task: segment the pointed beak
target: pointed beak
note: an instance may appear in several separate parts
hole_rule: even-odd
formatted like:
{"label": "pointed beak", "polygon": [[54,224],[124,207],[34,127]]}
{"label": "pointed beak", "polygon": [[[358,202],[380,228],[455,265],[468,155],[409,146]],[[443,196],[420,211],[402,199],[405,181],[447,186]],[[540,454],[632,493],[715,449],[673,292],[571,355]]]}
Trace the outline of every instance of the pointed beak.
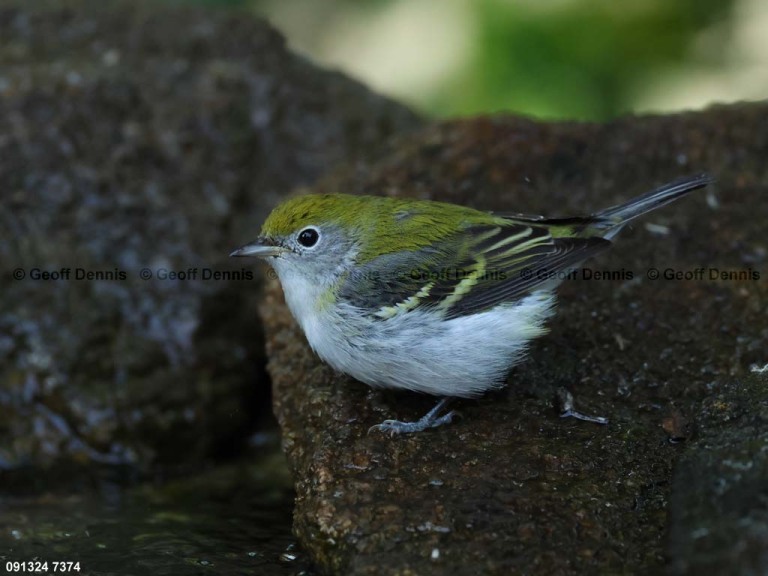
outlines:
{"label": "pointed beak", "polygon": [[266,237],[259,237],[258,239],[237,249],[230,253],[230,257],[240,257],[251,256],[264,258],[269,257],[276,257],[290,250],[288,248],[278,245],[271,239]]}

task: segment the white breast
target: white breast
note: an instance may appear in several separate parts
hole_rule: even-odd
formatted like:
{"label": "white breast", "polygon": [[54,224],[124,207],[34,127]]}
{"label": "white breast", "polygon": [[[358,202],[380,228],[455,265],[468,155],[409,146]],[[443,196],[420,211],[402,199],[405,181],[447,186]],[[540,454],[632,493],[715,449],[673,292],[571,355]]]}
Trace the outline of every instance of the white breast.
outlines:
{"label": "white breast", "polygon": [[550,292],[537,292],[515,303],[503,304],[487,312],[446,320],[435,319],[429,314],[415,309],[387,319],[373,319],[352,306],[322,303],[326,287],[306,283],[297,275],[290,279],[283,277],[288,271],[278,269],[289,308],[301,326],[311,346],[322,359],[336,369],[372,386],[401,388],[443,396],[476,396],[487,390],[501,386],[510,368],[522,359],[530,340],[545,333],[544,322],[552,313],[556,297]]}

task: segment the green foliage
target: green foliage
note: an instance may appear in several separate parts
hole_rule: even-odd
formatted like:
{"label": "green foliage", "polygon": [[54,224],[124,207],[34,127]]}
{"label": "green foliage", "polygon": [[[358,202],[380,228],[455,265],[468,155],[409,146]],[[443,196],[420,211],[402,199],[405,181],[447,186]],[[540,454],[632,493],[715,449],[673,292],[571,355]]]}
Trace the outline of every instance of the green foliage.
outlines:
{"label": "green foliage", "polygon": [[[695,66],[699,69],[718,66],[717,55],[708,55],[709,61],[696,61],[695,41],[701,32],[714,25],[729,22],[736,0],[431,0],[434,5],[434,30],[440,30],[442,14],[459,6],[467,12],[466,24],[472,39],[466,64],[442,84],[407,99],[418,104],[426,114],[441,116],[455,116],[510,111],[548,118],[605,119],[630,111],[637,93],[662,74]],[[322,0],[323,22],[339,21],[352,12],[369,11],[373,14],[412,0]],[[307,10],[314,0],[182,0],[188,2],[227,6],[242,5],[268,17],[276,7],[292,6],[295,19],[317,18],[317,9],[309,17]],[[317,38],[323,38],[322,21],[314,21],[303,31]],[[719,26],[723,42],[727,42],[728,26]],[[392,42],[399,41],[394,31]]]}
{"label": "green foliage", "polygon": [[246,7],[252,4],[252,0],[165,0],[170,3],[184,4],[216,7]]}
{"label": "green foliage", "polygon": [[547,9],[548,0],[544,0],[535,8],[526,2],[503,0],[475,0],[477,39],[468,68],[432,103],[440,115],[468,114],[501,110],[525,111],[533,116],[590,119],[607,118],[627,111],[630,98],[635,90],[660,70],[685,63],[694,35],[716,20],[727,18],[733,4],[733,0],[581,0],[577,2],[558,2],[559,7]]}

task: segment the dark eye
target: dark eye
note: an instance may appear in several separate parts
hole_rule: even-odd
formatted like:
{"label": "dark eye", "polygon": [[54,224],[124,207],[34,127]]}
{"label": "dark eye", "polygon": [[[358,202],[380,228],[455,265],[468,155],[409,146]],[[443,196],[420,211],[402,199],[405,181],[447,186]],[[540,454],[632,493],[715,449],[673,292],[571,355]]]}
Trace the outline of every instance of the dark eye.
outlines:
{"label": "dark eye", "polygon": [[298,242],[303,246],[309,248],[315,245],[319,239],[319,232],[314,228],[306,228],[299,233],[298,238]]}

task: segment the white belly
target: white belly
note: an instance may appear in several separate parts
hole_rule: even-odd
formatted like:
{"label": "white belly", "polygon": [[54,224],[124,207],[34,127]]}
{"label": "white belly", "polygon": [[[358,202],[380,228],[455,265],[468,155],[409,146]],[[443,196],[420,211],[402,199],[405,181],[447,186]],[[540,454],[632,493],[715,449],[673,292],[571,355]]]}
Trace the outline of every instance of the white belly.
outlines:
{"label": "white belly", "polygon": [[426,313],[414,310],[383,320],[362,316],[350,307],[337,310],[311,311],[306,300],[298,302],[289,297],[288,302],[294,315],[299,321],[311,346],[322,359],[336,369],[372,386],[406,389],[442,396],[472,397],[503,385],[510,368],[522,359],[530,340],[545,333],[544,322],[552,314],[555,298],[550,292],[537,292],[517,302],[501,305],[490,311],[443,321],[435,321]]}

